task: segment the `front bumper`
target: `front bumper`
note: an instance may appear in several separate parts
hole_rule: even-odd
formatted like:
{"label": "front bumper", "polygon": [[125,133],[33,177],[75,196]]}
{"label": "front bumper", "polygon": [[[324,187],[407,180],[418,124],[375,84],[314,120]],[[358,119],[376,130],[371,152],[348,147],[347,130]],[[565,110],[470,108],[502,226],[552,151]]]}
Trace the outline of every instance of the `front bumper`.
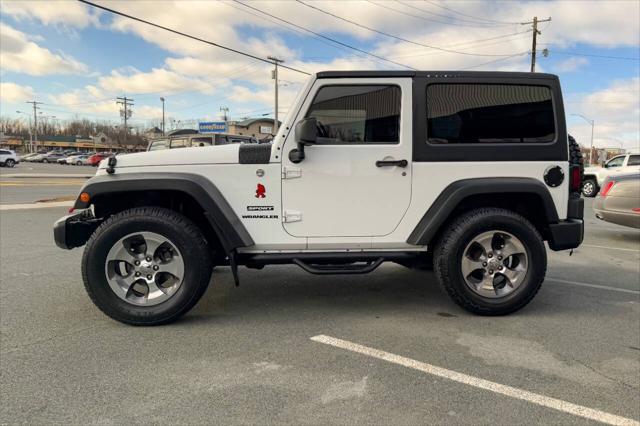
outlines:
{"label": "front bumper", "polygon": [[84,245],[88,240],[92,234],[102,221],[101,219],[96,219],[90,209],[85,209],[63,217],[56,221],[53,228],[54,240],[57,246],[64,249],[70,249]]}

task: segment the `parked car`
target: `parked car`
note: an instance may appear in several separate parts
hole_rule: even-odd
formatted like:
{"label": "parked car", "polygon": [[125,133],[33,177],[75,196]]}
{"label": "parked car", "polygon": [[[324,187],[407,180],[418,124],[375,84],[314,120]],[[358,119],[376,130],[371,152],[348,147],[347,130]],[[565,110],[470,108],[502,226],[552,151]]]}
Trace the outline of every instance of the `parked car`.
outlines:
{"label": "parked car", "polygon": [[207,134],[195,133],[193,134],[186,134],[171,136],[167,138],[157,139],[150,142],[147,150],[150,151],[190,147],[199,147],[215,145],[224,145],[236,143],[259,143],[255,137],[250,136],[226,134]]}
{"label": "parked car", "polygon": [[81,155],[76,155],[68,157],[65,160],[65,164],[70,165],[84,165],[90,156],[91,155],[85,154],[79,154]]}
{"label": "parked car", "polygon": [[585,168],[583,181],[582,192],[585,197],[594,197],[603,185],[606,178],[611,175],[626,173],[635,173],[640,172],[640,153],[633,152],[614,157],[602,164],[602,166],[589,167]]}
{"label": "parked car", "polygon": [[20,161],[23,162],[28,162],[32,161],[32,159],[41,154],[35,153],[29,153],[20,157]]}
{"label": "parked car", "polygon": [[215,265],[230,265],[229,272],[238,284],[242,265],[269,273],[264,265],[293,264],[318,275],[368,273],[387,261],[417,268],[432,266],[441,285],[460,307],[480,315],[504,315],[521,309],[533,299],[543,283],[547,267],[546,246],[555,251],[579,247],[584,236],[583,200],[580,196],[582,163],[579,145],[567,135],[559,77],[550,74],[505,72],[440,72],[404,71],[335,71],[313,74],[296,101],[272,144],[231,144],[222,149],[186,149],[178,154],[169,150],[116,157],[83,185],[70,213],[56,222],[53,232],[57,246],[67,249],[86,245],[82,262],[84,286],[97,307],[116,320],[137,326],[171,323],[191,309],[205,292]]}
{"label": "parked car", "polygon": [[96,167],[100,164],[101,161],[113,155],[112,153],[96,153],[88,158],[87,160],[87,164]]}
{"label": "parked car", "polygon": [[59,152],[51,152],[46,154],[45,154],[38,160],[36,161],[43,163],[52,163],[56,162],[61,158],[66,158],[66,154]]}
{"label": "parked car", "polygon": [[5,149],[0,149],[0,166],[12,168],[13,167],[20,162],[19,158],[14,151]]}
{"label": "parked car", "polygon": [[633,173],[631,174],[620,174],[612,175],[606,178],[601,189],[594,202],[593,207],[596,217],[602,220],[620,225],[636,228],[640,228],[640,173]]}

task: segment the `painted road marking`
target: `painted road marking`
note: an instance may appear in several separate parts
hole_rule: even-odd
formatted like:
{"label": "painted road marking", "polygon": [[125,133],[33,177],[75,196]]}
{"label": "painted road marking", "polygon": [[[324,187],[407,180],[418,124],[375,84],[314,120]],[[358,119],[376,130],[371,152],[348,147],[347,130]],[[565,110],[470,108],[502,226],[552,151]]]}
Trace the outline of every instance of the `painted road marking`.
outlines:
{"label": "painted road marking", "polygon": [[576,416],[612,425],[629,425],[640,426],[638,421],[582,406],[565,401],[494,382],[462,373],[425,363],[409,358],[361,345],[348,341],[324,335],[318,335],[310,338],[310,340],[365,355],[446,379],[521,400]]}
{"label": "painted road marking", "polygon": [[70,207],[75,203],[72,201],[61,201],[57,202],[35,203],[9,204],[0,204],[0,211],[16,210],[33,209],[37,209],[57,207]]}
{"label": "painted road marking", "polygon": [[566,284],[578,286],[593,288],[606,290],[619,292],[628,293],[636,295],[640,295],[640,291],[638,290],[626,289],[608,286],[587,283],[572,281],[565,280],[553,278],[546,278],[546,280],[556,282],[563,284]]}
{"label": "painted road marking", "polygon": [[597,245],[581,244],[581,247],[588,247],[605,249],[614,250],[625,251],[636,252],[640,252],[640,249],[619,248],[615,247],[603,246]]}

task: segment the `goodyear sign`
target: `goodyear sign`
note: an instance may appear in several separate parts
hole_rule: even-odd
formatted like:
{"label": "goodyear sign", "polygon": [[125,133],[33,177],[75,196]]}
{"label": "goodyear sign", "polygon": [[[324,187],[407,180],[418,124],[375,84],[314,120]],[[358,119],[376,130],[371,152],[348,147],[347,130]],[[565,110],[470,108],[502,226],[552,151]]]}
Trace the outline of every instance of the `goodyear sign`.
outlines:
{"label": "goodyear sign", "polygon": [[222,121],[218,122],[199,122],[199,133],[223,133],[227,131],[227,127],[226,122]]}

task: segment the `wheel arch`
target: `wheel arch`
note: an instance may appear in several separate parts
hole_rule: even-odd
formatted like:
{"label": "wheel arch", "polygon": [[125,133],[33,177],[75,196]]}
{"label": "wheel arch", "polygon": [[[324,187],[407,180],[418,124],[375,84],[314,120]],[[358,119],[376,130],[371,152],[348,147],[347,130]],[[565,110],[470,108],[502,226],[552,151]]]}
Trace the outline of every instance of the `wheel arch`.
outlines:
{"label": "wheel arch", "polygon": [[215,238],[226,254],[237,248],[250,246],[254,244],[250,235],[222,194],[212,182],[200,175],[185,173],[127,173],[93,177],[85,184],[81,191],[89,194],[89,202],[84,202],[77,198],[73,209],[84,209],[93,205],[97,217],[105,217],[131,207],[152,205],[168,207],[179,211],[202,227],[205,234],[209,239]]}
{"label": "wheel arch", "polygon": [[530,220],[546,241],[549,237],[548,225],[559,222],[557,211],[550,193],[544,184],[537,179],[513,177],[511,178],[482,178],[466,179],[453,182],[443,190],[418,223],[408,238],[407,243],[415,245],[427,245],[436,239],[448,222],[462,212],[481,207],[502,207],[516,212]]}

